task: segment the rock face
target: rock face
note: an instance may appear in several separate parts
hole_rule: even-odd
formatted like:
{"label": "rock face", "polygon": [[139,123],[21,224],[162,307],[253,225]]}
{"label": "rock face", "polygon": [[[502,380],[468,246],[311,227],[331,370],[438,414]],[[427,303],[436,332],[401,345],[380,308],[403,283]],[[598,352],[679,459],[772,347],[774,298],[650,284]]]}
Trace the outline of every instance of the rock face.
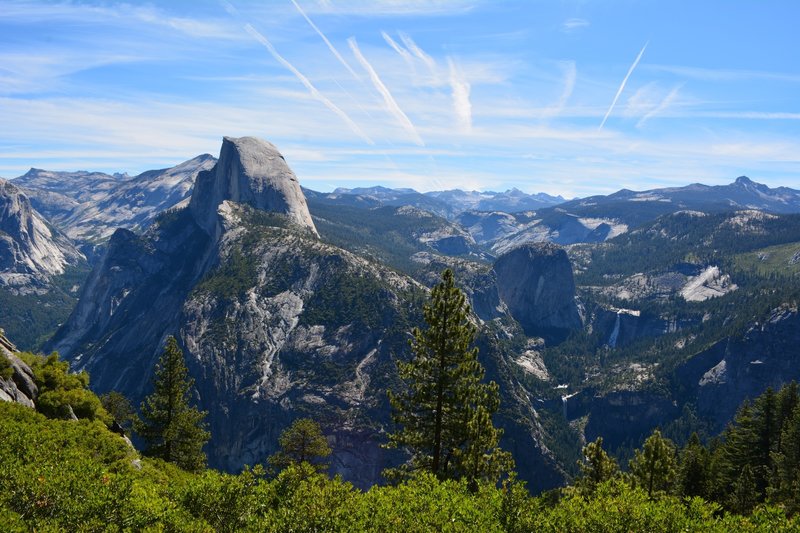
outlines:
{"label": "rock face", "polygon": [[66,267],[83,259],[81,255],[65,236],[50,226],[40,214],[34,210],[28,197],[17,187],[8,181],[0,180],[0,286],[25,287],[35,281],[41,282],[51,276],[63,273]]}
{"label": "rock face", "polygon": [[585,428],[586,442],[595,440],[599,436],[603,436],[605,446],[613,449],[625,444],[637,443],[646,436],[656,427],[672,420],[679,414],[679,410],[669,398],[642,391],[630,390],[632,391],[616,391],[594,398],[590,404],[588,422]]}
{"label": "rock face", "polygon": [[219,159],[213,169],[199,173],[189,206],[198,224],[210,235],[218,234],[217,208],[226,200],[250,205],[256,209],[284,214],[297,225],[308,228],[316,235],[316,229],[309,213],[306,201],[297,179],[278,150],[269,142],[252,137],[224,137]]}
{"label": "rock face", "polygon": [[712,420],[719,431],[732,418],[741,402],[747,398],[752,399],[764,392],[768,386],[776,390],[791,380],[800,380],[800,314],[795,306],[785,305],[772,311],[771,315],[761,323],[755,323],[741,336],[724,339],[696,355],[677,370],[677,375],[697,405],[698,413]]}
{"label": "rock face", "polygon": [[520,323],[528,335],[553,336],[562,336],[570,330],[582,328],[582,320],[575,301],[575,286],[570,262],[564,250],[557,246],[549,243],[537,243],[520,246],[500,257],[495,263],[493,269],[496,275],[499,298],[504,302],[512,316]]}
{"label": "rock face", "polygon": [[16,347],[0,332],[0,356],[6,359],[10,364],[12,372],[9,378],[0,377],[0,401],[9,401],[18,403],[33,408],[38,394],[38,389],[34,381],[33,373],[29,366],[15,355]]}

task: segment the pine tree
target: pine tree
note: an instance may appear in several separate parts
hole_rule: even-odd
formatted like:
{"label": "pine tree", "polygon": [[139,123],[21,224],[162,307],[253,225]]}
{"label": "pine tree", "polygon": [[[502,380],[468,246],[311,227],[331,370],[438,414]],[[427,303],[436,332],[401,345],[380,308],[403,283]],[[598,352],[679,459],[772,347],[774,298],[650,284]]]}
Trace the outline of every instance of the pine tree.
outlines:
{"label": "pine tree", "polygon": [[129,399],[124,395],[116,391],[111,391],[100,396],[101,404],[113,419],[114,424],[124,432],[128,432],[137,419],[135,410]]}
{"label": "pine tree", "polygon": [[711,458],[709,452],[702,444],[697,433],[693,433],[685,447],[681,450],[677,478],[677,494],[686,497],[693,497],[697,496],[707,498],[709,493]]}
{"label": "pine tree", "polygon": [[745,515],[750,514],[758,502],[759,498],[755,477],[752,469],[750,465],[745,465],[741,472],[733,487],[733,491],[729,499],[728,506],[731,511],[737,514]]}
{"label": "pine tree", "polygon": [[604,451],[602,447],[603,439],[599,437],[593,442],[589,443],[582,448],[583,461],[579,461],[578,464],[581,470],[581,477],[577,480],[576,485],[583,491],[588,494],[592,494],[600,484],[613,478],[618,474],[619,470],[617,462]]}
{"label": "pine tree", "polygon": [[779,451],[773,455],[776,466],[776,471],[772,486],[772,495],[776,501],[782,502],[790,512],[794,513],[800,511],[800,405],[794,407],[793,415],[785,422]]}
{"label": "pine tree", "polygon": [[655,430],[653,434],[646,440],[641,450],[636,450],[634,458],[629,463],[630,471],[636,485],[646,489],[648,497],[652,498],[655,492],[670,492],[676,473],[675,448],[671,441],[662,437],[659,430]]}
{"label": "pine tree", "polygon": [[269,463],[276,468],[283,469],[291,465],[306,462],[314,466],[319,472],[328,469],[327,457],[331,454],[331,450],[318,423],[308,418],[302,418],[294,421],[291,426],[282,432],[279,441],[281,449],[269,458]]}
{"label": "pine tree", "polygon": [[440,479],[466,478],[474,489],[479,480],[497,481],[502,473],[512,467],[511,455],[497,447],[502,431],[493,426],[491,418],[499,406],[499,388],[495,382],[483,383],[484,369],[477,359],[478,349],[470,347],[476,335],[476,328],[469,320],[470,308],[462,291],[455,287],[453,272],[448,269],[443,272],[441,282],[432,289],[430,302],[422,308],[427,329],[414,328],[411,344],[412,358],[410,362],[398,362],[398,373],[405,385],[403,390],[389,393],[393,420],[400,429],[389,435],[388,446],[407,449],[412,455],[410,462],[403,467],[385,472],[388,477],[397,478],[416,470],[429,470]]}
{"label": "pine tree", "polygon": [[189,377],[183,354],[174,337],[169,336],[165,349],[156,367],[153,380],[154,390],[141,405],[141,419],[136,425],[136,431],[147,443],[145,454],[172,462],[188,471],[199,471],[205,466],[206,458],[203,448],[210,435],[203,420],[207,414],[190,405],[189,398],[194,381]]}

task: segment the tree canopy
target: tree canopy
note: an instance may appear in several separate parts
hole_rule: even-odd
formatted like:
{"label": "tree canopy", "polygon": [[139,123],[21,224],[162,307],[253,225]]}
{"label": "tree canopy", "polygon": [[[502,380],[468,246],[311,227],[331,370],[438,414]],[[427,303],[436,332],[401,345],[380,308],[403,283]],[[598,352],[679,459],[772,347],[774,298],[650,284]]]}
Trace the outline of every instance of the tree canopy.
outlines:
{"label": "tree canopy", "polygon": [[318,423],[309,418],[301,418],[294,421],[291,426],[282,432],[279,439],[281,449],[269,458],[269,463],[276,468],[283,469],[291,465],[305,462],[311,464],[317,471],[325,471],[328,467],[327,457],[331,455],[331,449]]}
{"label": "tree canopy", "polygon": [[190,404],[190,392],[195,381],[189,376],[182,351],[179,347],[175,338],[170,336],[167,341],[164,351],[156,366],[153,379],[154,390],[141,404],[141,419],[136,425],[136,431],[147,443],[145,454],[172,462],[188,471],[198,471],[205,467],[206,457],[203,448],[210,436],[203,421],[207,413],[200,411]]}
{"label": "tree canopy", "polygon": [[441,480],[466,478],[472,487],[480,480],[497,481],[502,473],[511,469],[513,462],[510,454],[501,450],[498,445],[502,431],[493,425],[492,417],[499,407],[499,389],[495,382],[483,383],[484,369],[478,360],[478,349],[471,346],[475,339],[476,327],[470,320],[470,309],[463,292],[456,287],[452,271],[448,269],[442,273],[442,281],[432,289],[430,300],[422,309],[427,328],[413,328],[411,346],[412,360],[397,362],[399,375],[405,387],[388,393],[397,430],[389,435],[389,446],[403,448],[411,453],[410,461],[401,468],[387,471],[388,477],[399,477],[418,470],[429,471]]}

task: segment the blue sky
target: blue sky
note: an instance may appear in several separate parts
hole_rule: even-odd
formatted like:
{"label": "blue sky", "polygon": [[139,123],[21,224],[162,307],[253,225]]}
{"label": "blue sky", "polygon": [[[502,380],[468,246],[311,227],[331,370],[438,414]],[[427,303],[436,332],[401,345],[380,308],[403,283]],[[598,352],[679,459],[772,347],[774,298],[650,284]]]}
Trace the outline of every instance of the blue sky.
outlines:
{"label": "blue sky", "polygon": [[12,178],[32,167],[60,170],[140,171],[173,165],[204,152],[217,155],[222,136],[255,135],[277,144],[304,185],[317,190],[377,184],[426,190],[452,188],[541,191],[568,197],[702,182],[722,185],[743,174],[772,186],[800,187],[800,64],[797,52],[800,3],[793,1],[600,1],[362,0],[178,1],[146,3],[1,1],[0,6],[0,176]]}

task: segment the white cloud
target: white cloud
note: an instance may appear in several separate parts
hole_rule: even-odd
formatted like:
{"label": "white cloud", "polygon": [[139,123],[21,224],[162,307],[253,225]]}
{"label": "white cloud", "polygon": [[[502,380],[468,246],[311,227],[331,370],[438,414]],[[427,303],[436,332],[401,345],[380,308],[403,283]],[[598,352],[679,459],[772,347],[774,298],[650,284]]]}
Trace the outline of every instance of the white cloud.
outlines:
{"label": "white cloud", "polygon": [[434,59],[426,53],[406,34],[401,32],[399,34],[401,39],[411,53],[425,64],[428,68],[434,80],[438,79],[437,65]]}
{"label": "white cloud", "polygon": [[425,144],[407,115],[401,109],[388,89],[382,81],[373,67],[362,54],[354,37],[351,37],[348,41],[350,47],[358,61],[367,72],[374,86],[383,98],[387,111],[392,114],[409,134],[417,145],[421,145]]}
{"label": "white cloud", "polygon": [[673,102],[676,98],[682,85],[680,85],[673,88],[663,99],[659,104],[645,114],[637,123],[637,127],[642,127],[647,120],[664,112]]}
{"label": "white cloud", "polygon": [[551,117],[558,116],[562,112],[566,105],[574,90],[577,77],[577,71],[575,61],[566,61],[561,63],[561,67],[563,72],[563,89],[558,99],[554,105],[550,106],[543,111],[544,117]]}
{"label": "white cloud", "polygon": [[469,11],[479,4],[481,0],[348,0],[340,0],[335,2],[329,1],[320,2],[316,5],[309,6],[306,10],[329,14],[371,16],[431,16],[450,15]]}
{"label": "white cloud", "polygon": [[399,54],[409,66],[414,67],[414,60],[410,52],[403,48],[386,33],[387,32],[382,31],[381,34],[386,43]]}
{"label": "white cloud", "polygon": [[468,134],[472,128],[472,106],[470,100],[470,85],[451,58],[449,61],[450,82],[453,102],[453,106],[458,125],[461,131]]}
{"label": "white cloud", "polygon": [[580,18],[568,18],[562,25],[562,30],[568,33],[576,31],[590,26],[590,22],[588,20]]}

